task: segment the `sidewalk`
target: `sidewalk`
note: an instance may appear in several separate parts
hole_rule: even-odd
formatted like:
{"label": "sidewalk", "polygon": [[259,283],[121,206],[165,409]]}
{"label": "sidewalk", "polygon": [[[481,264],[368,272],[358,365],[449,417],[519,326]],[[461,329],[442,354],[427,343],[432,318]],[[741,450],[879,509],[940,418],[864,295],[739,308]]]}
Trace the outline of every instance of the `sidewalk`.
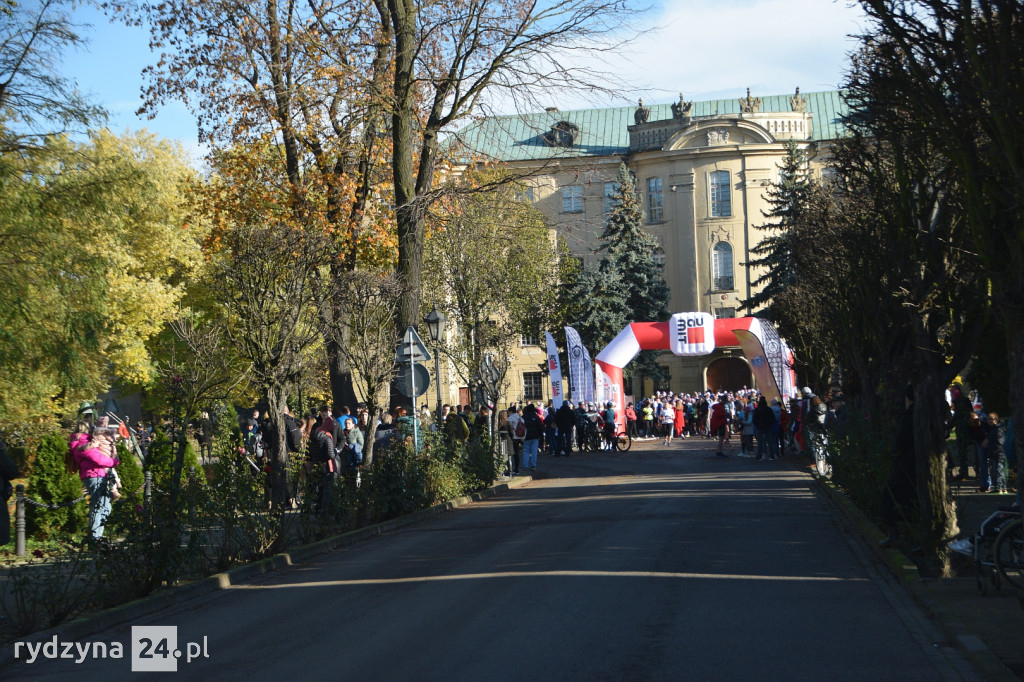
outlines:
{"label": "sidewalk", "polygon": [[[1024,596],[1019,596],[1012,587],[1005,584],[997,591],[987,576],[981,576],[988,594],[980,592],[973,561],[954,553],[951,561],[959,577],[940,579],[923,579],[913,561],[900,550],[883,549],[877,544],[884,534],[828,482],[821,483],[847,517],[861,532],[867,544],[906,587],[916,602],[937,624],[951,642],[960,648],[987,680],[1024,680]],[[962,538],[973,534],[984,520],[999,507],[1009,505],[1013,496],[976,493],[976,485],[966,482],[955,496],[958,501],[958,521]]]}

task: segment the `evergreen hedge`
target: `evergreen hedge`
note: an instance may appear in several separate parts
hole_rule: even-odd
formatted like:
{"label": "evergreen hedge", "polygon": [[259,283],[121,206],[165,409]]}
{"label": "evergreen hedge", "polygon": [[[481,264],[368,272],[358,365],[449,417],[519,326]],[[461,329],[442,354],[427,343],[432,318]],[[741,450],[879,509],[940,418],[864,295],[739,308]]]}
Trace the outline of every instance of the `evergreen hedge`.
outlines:
{"label": "evergreen hedge", "polygon": [[[45,437],[38,447],[33,467],[29,477],[26,493],[31,499],[50,505],[62,503],[81,497],[83,490],[82,483],[78,475],[66,470],[65,459],[69,442],[60,434],[52,434]],[[28,534],[38,539],[47,539],[66,534],[76,534],[85,531],[88,515],[88,506],[85,500],[71,506],[51,509],[28,504],[26,512],[26,529]]]}

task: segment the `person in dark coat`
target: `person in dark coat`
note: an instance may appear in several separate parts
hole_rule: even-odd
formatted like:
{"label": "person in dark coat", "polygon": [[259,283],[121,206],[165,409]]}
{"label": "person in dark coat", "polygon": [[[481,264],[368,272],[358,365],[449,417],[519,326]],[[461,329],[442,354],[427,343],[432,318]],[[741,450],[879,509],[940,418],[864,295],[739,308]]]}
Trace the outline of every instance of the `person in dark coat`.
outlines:
{"label": "person in dark coat", "polygon": [[562,455],[567,457],[571,456],[573,431],[576,425],[577,417],[571,406],[570,401],[563,401],[562,405],[555,412],[555,423],[557,431],[557,441],[560,446],[556,449],[555,456]]}
{"label": "person in dark coat", "polygon": [[769,446],[769,438],[776,421],[775,413],[768,404],[766,398],[763,394],[758,400],[757,406],[753,413],[753,423],[757,444],[757,460],[776,459],[775,454]]}

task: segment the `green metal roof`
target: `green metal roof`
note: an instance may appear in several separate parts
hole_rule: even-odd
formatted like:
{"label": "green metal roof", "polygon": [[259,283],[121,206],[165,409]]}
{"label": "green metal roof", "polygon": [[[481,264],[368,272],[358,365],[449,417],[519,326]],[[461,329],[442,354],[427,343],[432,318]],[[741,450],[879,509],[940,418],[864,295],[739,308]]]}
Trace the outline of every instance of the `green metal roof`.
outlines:
{"label": "green metal roof", "polygon": [[[548,111],[536,113],[487,117],[475,122],[455,134],[455,138],[464,146],[467,156],[480,156],[490,160],[515,161],[627,154],[629,147],[628,126],[633,125],[635,106],[567,111]],[[807,101],[807,111],[812,113],[812,140],[819,141],[835,139],[842,135],[841,117],[848,111],[838,91],[800,93]],[[719,115],[736,115],[740,113],[739,98],[693,102],[690,115],[695,118]],[[567,121],[579,126],[579,132],[571,149],[548,145],[543,136],[558,121]],[[790,94],[762,97],[761,113],[790,112]],[[651,122],[672,118],[671,103],[649,105]]]}

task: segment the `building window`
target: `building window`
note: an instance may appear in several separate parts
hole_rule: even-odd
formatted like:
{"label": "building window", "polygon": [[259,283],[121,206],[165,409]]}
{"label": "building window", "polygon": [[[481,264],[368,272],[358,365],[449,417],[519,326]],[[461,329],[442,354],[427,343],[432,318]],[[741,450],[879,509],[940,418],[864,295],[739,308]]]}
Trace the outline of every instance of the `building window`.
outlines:
{"label": "building window", "polygon": [[712,171],[709,175],[711,216],[716,217],[726,217],[731,216],[731,196],[729,175],[728,171],[721,170],[719,171]]}
{"label": "building window", "polygon": [[652,259],[656,264],[660,266],[664,266],[666,257],[663,250],[658,250],[652,254]]}
{"label": "building window", "polygon": [[715,308],[714,313],[715,317],[719,319],[728,318],[736,318],[736,308],[732,307],[726,307],[724,308]]}
{"label": "building window", "polygon": [[659,177],[647,178],[648,223],[658,223],[664,221],[663,206],[662,179]]}
{"label": "building window", "polygon": [[616,182],[604,182],[604,214],[609,215],[618,203],[615,198],[619,191],[619,184]]}
{"label": "building window", "polygon": [[712,262],[713,290],[731,290],[734,288],[733,283],[733,251],[731,245],[724,241],[720,241],[714,246]]}
{"label": "building window", "polygon": [[540,342],[539,338],[531,336],[525,335],[521,335],[521,346],[539,346]]}
{"label": "building window", "polygon": [[523,400],[543,400],[543,372],[523,372]]}
{"label": "building window", "polygon": [[561,188],[562,198],[562,213],[583,213],[582,185],[572,185]]}
{"label": "building window", "polygon": [[534,187],[527,187],[522,189],[516,193],[516,199],[521,202],[533,204],[534,200]]}

